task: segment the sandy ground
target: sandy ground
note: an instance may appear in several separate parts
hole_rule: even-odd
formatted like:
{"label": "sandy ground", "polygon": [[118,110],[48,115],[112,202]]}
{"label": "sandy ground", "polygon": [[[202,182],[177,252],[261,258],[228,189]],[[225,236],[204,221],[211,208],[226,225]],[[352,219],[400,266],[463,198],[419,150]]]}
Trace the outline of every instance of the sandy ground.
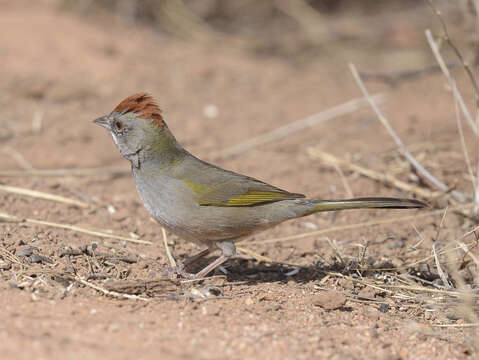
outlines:
{"label": "sandy ground", "polygon": [[[460,325],[469,321],[455,311],[456,299],[435,293],[439,279],[432,258],[402,270],[383,271],[429,257],[434,240],[442,248],[438,233],[442,211],[423,217],[428,211],[357,211],[316,215],[279,225],[240,244],[244,247],[278,262],[270,265],[242,253],[226,265],[228,275],[220,273],[201,283],[167,282],[158,273],[168,266],[160,227],[150,220],[136,193],[130,174],[75,177],[0,177],[0,183],[70,197],[90,204],[85,208],[0,191],[0,211],[18,217],[72,225],[150,241],[150,245],[93,236],[79,232],[22,222],[0,222],[0,357],[7,359],[71,359],[100,358],[117,359],[189,358],[309,359],[313,358],[444,359],[471,357],[471,334]],[[200,45],[176,39],[107,14],[84,17],[47,6],[20,6],[2,2],[0,16],[0,142],[0,170],[127,167],[107,133],[92,124],[92,119],[110,112],[124,97],[145,90],[157,97],[170,128],[189,151],[218,165],[315,198],[343,198],[349,195],[336,169],[308,155],[311,146],[378,171],[390,173],[407,182],[412,180],[410,167],[399,154],[389,136],[367,107],[233,157],[220,157],[221,150],[275,128],[361,96],[346,67],[349,60],[365,71],[401,71],[434,63],[425,46],[422,27],[411,25],[400,15],[383,39],[392,51],[368,49],[327,50],[314,61],[298,64],[211,45]],[[369,90],[387,95],[382,108],[401,138],[435,175],[467,194],[472,192],[460,146],[452,99],[439,72],[411,80],[394,87],[368,81]],[[345,179],[355,196],[413,196],[345,170]],[[277,241],[287,236],[371,221],[409,216],[408,220],[308,236],[294,241]],[[474,222],[450,212],[441,229],[441,239],[455,238],[473,227]],[[104,289],[118,290],[118,284],[142,284],[135,296],[148,300],[115,298],[74,280],[77,276]],[[200,248],[167,234],[172,251],[178,261],[197,252]],[[468,105],[472,105],[473,93],[466,79],[457,74]],[[477,148],[470,130],[464,125],[473,164],[477,161]],[[407,288],[415,284],[423,290],[414,292]],[[214,105],[217,117],[207,112]],[[388,286],[405,285],[404,291]],[[419,279],[403,281],[410,274]]]}

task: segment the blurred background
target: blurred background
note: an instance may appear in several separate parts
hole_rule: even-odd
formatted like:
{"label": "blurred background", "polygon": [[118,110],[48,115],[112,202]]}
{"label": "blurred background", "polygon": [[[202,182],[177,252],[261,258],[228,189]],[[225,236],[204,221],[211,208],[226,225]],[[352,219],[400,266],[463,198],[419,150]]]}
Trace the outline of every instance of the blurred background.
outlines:
{"label": "blurred background", "polygon": [[[399,131],[408,131],[407,136],[428,137],[448,133],[456,125],[449,121],[454,112],[450,102],[445,103],[441,73],[425,40],[424,31],[430,27],[438,40],[443,55],[460,82],[463,75],[460,62],[449,46],[444,46],[444,29],[430,4],[441,12],[449,34],[467,62],[476,64],[478,41],[477,0],[435,1],[392,0],[388,1],[314,0],[223,1],[219,0],[75,0],[0,1],[0,103],[4,110],[0,118],[0,137],[5,143],[3,169],[96,166],[108,164],[124,164],[105,135],[90,125],[91,119],[109,112],[125,97],[140,91],[150,91],[158,100],[173,131],[190,150],[204,157],[275,128],[345,102],[360,95],[346,64],[354,62],[371,90],[391,93],[386,110]],[[377,151],[385,146],[385,138],[371,137],[367,147],[362,141],[375,131],[374,119],[360,111],[357,124],[336,122],[334,127],[298,133],[266,149],[281,164],[286,150],[302,155],[307,146],[319,143],[331,151],[344,151],[343,144],[334,139],[347,139],[348,152]],[[253,159],[254,150],[235,170],[256,173],[262,166]],[[474,105],[474,96],[466,96],[469,105]],[[463,91],[471,91],[471,84],[466,81]]]}
{"label": "blurred background", "polygon": [[[83,17],[91,17],[106,13],[115,14],[127,24],[141,24],[178,40],[242,49],[258,56],[278,57],[295,64],[310,61],[322,56],[354,56],[356,50],[375,50],[385,65],[399,67],[398,63],[415,59],[411,46],[416,47],[423,42],[415,29],[435,26],[437,20],[432,14],[428,1],[406,0],[375,1],[333,0],[268,0],[262,1],[246,0],[232,1],[210,0],[83,0],[49,0],[47,4]],[[477,1],[469,0],[448,1],[437,0],[432,3],[441,11],[450,25],[458,25],[467,30],[467,41],[473,45],[477,40]],[[391,53],[404,56],[394,60]]]}

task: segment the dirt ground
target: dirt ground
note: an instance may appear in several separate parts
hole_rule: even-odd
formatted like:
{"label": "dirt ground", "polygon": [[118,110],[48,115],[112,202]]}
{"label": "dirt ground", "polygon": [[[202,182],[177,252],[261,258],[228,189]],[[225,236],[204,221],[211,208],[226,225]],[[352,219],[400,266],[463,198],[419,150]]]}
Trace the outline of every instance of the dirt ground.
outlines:
{"label": "dirt ground", "polygon": [[[68,197],[88,204],[85,208],[0,190],[0,296],[0,359],[151,359],[155,358],[240,359],[351,359],[455,359],[474,358],[475,334],[458,290],[460,285],[451,275],[455,266],[441,249],[448,249],[449,243],[474,228],[476,221],[451,210],[443,216],[447,200],[423,199],[433,206],[425,210],[357,211],[318,214],[282,224],[238,245],[255,253],[241,253],[225,265],[226,275],[220,271],[202,282],[183,282],[179,279],[166,280],[160,273],[168,264],[160,226],[151,220],[137,195],[126,160],[122,159],[109,135],[91,121],[111,111],[124,97],[146,90],[158,99],[169,127],[184,146],[198,157],[312,198],[348,198],[347,183],[354,196],[416,196],[344,169],[344,178],[334,167],[311,156],[312,147],[377,171],[391,174],[410,185],[424,187],[368,106],[232,157],[221,156],[223,150],[276,128],[362,96],[348,70],[347,63],[353,61],[362,72],[395,74],[435,64],[423,34],[426,27],[441,32],[436,19],[423,8],[424,23],[416,20],[417,13],[392,12],[378,25],[382,35],[374,42],[361,43],[352,39],[323,48],[312,59],[295,61],[212,44],[191,43],[105,12],[86,16],[52,6],[49,2],[19,3],[2,1],[0,5],[0,183]],[[453,98],[440,71],[408,79],[392,86],[373,80],[365,82],[371,92],[385,95],[381,108],[410,150],[436,177],[471,197],[472,189],[458,134]],[[6,170],[112,168],[125,169],[119,174],[100,173],[81,176],[7,176]],[[5,215],[74,226],[151,242],[140,244],[27,221],[13,221]],[[178,262],[201,249],[167,233],[170,249]],[[467,287],[475,289],[475,264],[463,251],[459,272]],[[474,107],[474,91],[461,71],[454,72],[468,106]],[[477,164],[477,141],[467,124],[463,125],[472,165]],[[351,29],[361,29],[379,24],[378,17],[350,19]],[[449,288],[443,283],[432,253],[433,243],[440,254],[438,261],[452,282]],[[465,47],[462,27],[452,24],[451,29]],[[472,232],[461,240],[468,246],[476,241]],[[396,220],[367,226],[363,223]],[[259,261],[258,254],[275,262]],[[288,236],[308,234],[293,241]]]}

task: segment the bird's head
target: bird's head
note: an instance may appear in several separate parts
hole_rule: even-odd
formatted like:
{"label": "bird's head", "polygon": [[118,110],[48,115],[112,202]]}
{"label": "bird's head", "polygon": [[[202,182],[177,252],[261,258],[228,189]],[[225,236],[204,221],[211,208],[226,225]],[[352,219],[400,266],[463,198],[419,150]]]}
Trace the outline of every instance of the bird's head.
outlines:
{"label": "bird's head", "polygon": [[121,154],[136,166],[141,151],[148,155],[161,155],[162,152],[168,151],[172,151],[171,146],[177,143],[167,126],[163,118],[159,107],[151,95],[144,93],[140,93],[128,97],[119,103],[111,113],[94,120],[94,123],[108,129]]}

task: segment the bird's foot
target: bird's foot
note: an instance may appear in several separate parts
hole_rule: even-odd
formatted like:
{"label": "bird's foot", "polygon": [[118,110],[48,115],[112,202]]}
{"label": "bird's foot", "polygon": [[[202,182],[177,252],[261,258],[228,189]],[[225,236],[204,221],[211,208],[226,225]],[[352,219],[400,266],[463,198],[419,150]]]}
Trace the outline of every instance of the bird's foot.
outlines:
{"label": "bird's foot", "polygon": [[168,268],[161,271],[160,273],[162,276],[173,277],[177,277],[179,276],[186,279],[194,279],[196,274],[193,274],[186,271],[186,267],[184,263],[183,263],[173,267],[168,267]]}

